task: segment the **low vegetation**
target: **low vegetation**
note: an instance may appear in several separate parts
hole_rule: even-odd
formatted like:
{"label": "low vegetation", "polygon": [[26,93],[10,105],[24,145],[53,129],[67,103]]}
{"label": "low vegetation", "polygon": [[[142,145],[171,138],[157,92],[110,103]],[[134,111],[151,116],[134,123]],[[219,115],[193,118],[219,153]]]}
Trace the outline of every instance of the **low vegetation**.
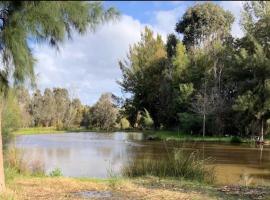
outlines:
{"label": "low vegetation", "polygon": [[192,135],[184,133],[181,131],[177,131],[155,130],[148,130],[144,131],[143,131],[146,135],[151,136],[157,139],[164,140],[186,141],[196,141],[215,142],[225,142],[240,143],[251,142],[254,141],[250,138],[242,138],[235,136],[205,136],[205,137],[195,134]]}
{"label": "low vegetation", "polygon": [[123,175],[129,177],[136,177],[149,175],[152,176],[156,176],[162,178],[166,178],[166,177],[182,179],[182,178],[190,180],[195,180],[201,182],[213,182],[214,178],[213,169],[206,168],[205,165],[208,160],[203,160],[199,159],[199,155],[197,151],[190,154],[183,153],[183,150],[177,150],[172,153],[168,154],[168,159],[158,159],[154,160],[142,159],[134,160],[130,161],[128,165],[123,168]]}

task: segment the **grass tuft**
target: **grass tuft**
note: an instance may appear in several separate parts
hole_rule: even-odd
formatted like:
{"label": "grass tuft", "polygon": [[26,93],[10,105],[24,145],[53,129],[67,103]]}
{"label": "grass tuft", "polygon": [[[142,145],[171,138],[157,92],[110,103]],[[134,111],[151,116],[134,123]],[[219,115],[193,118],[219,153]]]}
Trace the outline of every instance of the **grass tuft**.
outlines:
{"label": "grass tuft", "polygon": [[170,155],[168,155],[168,159],[156,159],[158,160],[141,159],[133,161],[130,161],[128,165],[124,166],[123,171],[122,170],[123,175],[128,177],[151,176],[156,176],[162,178],[168,178],[166,177],[175,178],[183,178],[189,180],[195,180],[201,182],[213,182],[214,180],[213,170],[205,167],[205,162],[208,160],[201,160],[199,157],[198,152],[194,152],[190,154],[186,154],[181,150],[176,150]]}

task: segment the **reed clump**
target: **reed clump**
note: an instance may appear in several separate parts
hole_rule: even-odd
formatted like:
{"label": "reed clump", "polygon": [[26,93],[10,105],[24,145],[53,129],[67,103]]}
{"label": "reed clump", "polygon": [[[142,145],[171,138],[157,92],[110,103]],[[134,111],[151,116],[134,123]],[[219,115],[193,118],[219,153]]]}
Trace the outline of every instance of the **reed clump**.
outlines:
{"label": "reed clump", "polygon": [[189,180],[195,180],[201,182],[214,182],[214,174],[212,168],[206,167],[205,163],[210,161],[210,159],[199,159],[199,152],[195,151],[189,154],[190,153],[183,152],[183,150],[176,150],[171,153],[168,153],[168,159],[155,159],[157,160],[149,159],[139,159],[132,161],[128,162],[127,166],[124,166],[122,171],[123,175],[127,177],[152,176],[156,176],[162,178],[168,178],[166,177],[175,178],[179,178],[179,179],[183,178]]}
{"label": "reed clump", "polygon": [[23,157],[23,151],[19,150],[15,148],[10,148],[5,151],[4,157],[5,173],[5,175],[7,180],[11,180],[15,177],[19,175],[23,175],[40,176],[44,176],[45,174],[45,167],[43,162],[39,160],[30,160],[26,161]]}

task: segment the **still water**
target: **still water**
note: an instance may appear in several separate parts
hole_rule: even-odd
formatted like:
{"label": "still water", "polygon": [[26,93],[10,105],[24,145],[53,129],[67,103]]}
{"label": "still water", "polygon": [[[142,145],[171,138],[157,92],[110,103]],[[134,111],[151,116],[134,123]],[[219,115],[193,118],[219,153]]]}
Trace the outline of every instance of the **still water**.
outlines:
{"label": "still water", "polygon": [[121,174],[121,170],[130,160],[143,158],[156,159],[166,159],[166,156],[175,148],[182,148],[184,152],[189,153],[195,151],[199,151],[201,156],[205,158],[211,157],[211,164],[208,166],[214,166],[214,172],[217,178],[216,182],[219,184],[243,184],[270,185],[270,145],[258,146],[246,144],[242,145],[235,145],[227,143],[201,142],[175,142],[149,141],[145,140],[142,133],[127,133],[123,132],[107,133],[100,133],[91,132],[87,133],[74,133],[54,134],[28,135],[18,136],[10,143],[10,147],[15,147],[22,150],[23,154],[23,159],[29,163],[38,161],[42,162],[47,174],[56,168],[60,168],[64,176],[77,177],[92,177],[105,178],[113,174]]}

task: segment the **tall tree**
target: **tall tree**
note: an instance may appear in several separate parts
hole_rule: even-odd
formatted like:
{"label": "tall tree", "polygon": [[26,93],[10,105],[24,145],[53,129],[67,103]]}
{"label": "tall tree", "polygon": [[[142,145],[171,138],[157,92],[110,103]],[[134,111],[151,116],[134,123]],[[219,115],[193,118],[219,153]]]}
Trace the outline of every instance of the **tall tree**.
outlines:
{"label": "tall tree", "polygon": [[[104,10],[101,2],[88,3],[90,2],[52,2],[42,1],[38,2],[30,1],[5,1],[0,3],[0,22],[1,39],[0,43],[1,49],[1,55],[3,66],[0,71],[1,91],[8,88],[10,75],[11,75],[15,84],[23,83],[27,80],[34,81],[34,60],[28,41],[30,38],[32,42],[42,42],[49,43],[52,47],[56,47],[63,42],[66,37],[70,38],[73,30],[83,34],[89,29],[94,30],[96,26],[113,17],[117,14],[114,9]],[[5,189],[3,164],[2,143],[0,140],[0,193]],[[2,111],[2,98],[1,103],[0,114]],[[3,92],[1,95],[3,99]],[[2,138],[0,133],[0,139]]]}
{"label": "tall tree", "polygon": [[125,107],[132,112],[128,113],[131,114],[128,118],[130,122],[134,125],[133,120],[131,119],[136,119],[138,112],[147,109],[153,118],[155,126],[157,128],[160,124],[160,117],[164,114],[160,113],[162,105],[166,104],[166,98],[169,96],[164,93],[168,91],[163,87],[160,86],[165,86],[165,84],[161,84],[165,81],[167,75],[166,66],[167,59],[166,53],[165,46],[160,35],[154,36],[153,31],[146,27],[144,31],[141,35],[141,41],[131,47],[128,55],[126,60],[118,62],[122,71],[123,79],[119,83],[123,90],[132,94],[132,97],[125,102],[131,104]]}
{"label": "tall tree", "polygon": [[57,109],[56,108],[56,101],[55,101],[53,92],[50,89],[46,88],[44,92],[44,94],[42,100],[42,109],[41,113],[42,117],[42,122],[46,127],[54,125],[53,124],[53,122],[56,116]]}
{"label": "tall tree", "polygon": [[111,128],[113,128],[116,122],[118,111],[116,107],[113,103],[113,101],[112,94],[108,93],[104,93],[106,94],[102,94],[98,101],[92,108],[90,114],[90,124],[94,127],[96,127],[102,130],[108,130]]}
{"label": "tall tree", "polygon": [[183,39],[183,43],[190,49],[192,47],[201,47],[209,45],[213,41],[217,39],[224,38],[230,33],[231,26],[234,20],[233,16],[230,12],[226,11],[216,4],[211,2],[205,3],[200,3],[188,9],[180,20],[176,25],[176,31],[184,35]]}

